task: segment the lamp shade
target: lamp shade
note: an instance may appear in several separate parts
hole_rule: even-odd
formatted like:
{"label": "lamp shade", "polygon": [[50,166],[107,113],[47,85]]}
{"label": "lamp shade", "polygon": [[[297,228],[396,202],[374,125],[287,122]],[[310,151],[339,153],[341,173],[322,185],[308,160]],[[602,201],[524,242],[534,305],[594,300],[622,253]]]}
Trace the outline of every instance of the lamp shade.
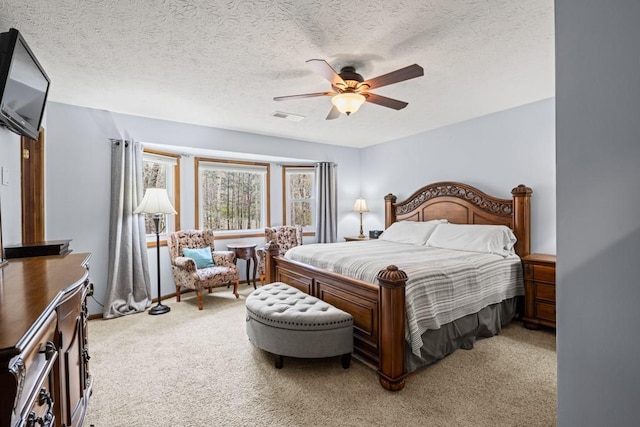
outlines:
{"label": "lamp shade", "polygon": [[356,112],[365,101],[367,99],[362,95],[357,93],[351,92],[343,92],[333,97],[332,100],[333,105],[342,113],[349,115],[352,113]]}
{"label": "lamp shade", "polygon": [[138,207],[133,212],[137,214],[141,213],[152,214],[175,214],[177,213],[170,202],[167,191],[163,188],[147,188],[142,201]]}
{"label": "lamp shade", "polygon": [[353,211],[360,212],[369,212],[365,199],[361,198],[358,198],[355,203],[353,209]]}

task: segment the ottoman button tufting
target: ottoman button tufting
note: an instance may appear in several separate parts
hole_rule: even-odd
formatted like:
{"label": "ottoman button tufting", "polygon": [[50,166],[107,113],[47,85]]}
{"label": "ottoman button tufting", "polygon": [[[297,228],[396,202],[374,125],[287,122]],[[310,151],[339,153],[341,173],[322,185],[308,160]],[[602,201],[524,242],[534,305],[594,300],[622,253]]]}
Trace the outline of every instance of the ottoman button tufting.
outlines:
{"label": "ottoman button tufting", "polygon": [[302,358],[316,358],[342,356],[342,366],[348,368],[353,347],[353,316],[319,299],[281,282],[275,282],[250,293],[246,300],[246,310],[247,316],[246,329],[249,339],[256,347],[276,355],[276,368],[282,368],[282,356]]}

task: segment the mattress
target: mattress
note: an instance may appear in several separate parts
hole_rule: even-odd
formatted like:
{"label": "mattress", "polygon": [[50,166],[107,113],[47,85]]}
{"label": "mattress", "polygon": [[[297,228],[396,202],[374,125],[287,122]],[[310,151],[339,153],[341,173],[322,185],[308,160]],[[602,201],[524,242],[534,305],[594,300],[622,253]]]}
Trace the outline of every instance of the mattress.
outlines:
{"label": "mattress", "polygon": [[419,356],[423,344],[422,335],[428,330],[435,330],[455,320],[480,311],[485,307],[524,294],[522,270],[520,258],[515,255],[505,257],[493,254],[452,250],[379,240],[305,245],[295,247],[286,252],[285,258],[371,283],[377,283],[376,277],[379,271],[393,264],[406,273],[408,277],[406,288],[406,338],[414,354]]}

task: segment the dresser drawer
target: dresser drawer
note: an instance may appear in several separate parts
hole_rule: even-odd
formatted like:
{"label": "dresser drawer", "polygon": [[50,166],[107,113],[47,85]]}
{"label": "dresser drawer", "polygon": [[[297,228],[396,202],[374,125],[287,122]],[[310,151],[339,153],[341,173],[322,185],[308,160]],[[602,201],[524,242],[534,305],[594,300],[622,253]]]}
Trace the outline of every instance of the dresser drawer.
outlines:
{"label": "dresser drawer", "polygon": [[55,426],[55,417],[53,409],[53,396],[52,391],[54,387],[53,373],[49,375],[41,385],[37,394],[30,408],[27,412],[26,419],[26,426],[34,425],[35,426],[46,425],[51,426]]}
{"label": "dresser drawer", "polygon": [[62,335],[62,339],[61,348],[66,348],[76,331],[76,326],[77,320],[81,313],[84,287],[80,286],[71,291],[65,295],[63,301],[57,306],[58,320],[58,330]]}
{"label": "dresser drawer", "polygon": [[546,282],[555,284],[555,267],[550,266],[538,265],[533,265],[531,271],[532,269],[532,276],[533,280]]}
{"label": "dresser drawer", "polygon": [[44,389],[43,395],[52,397],[51,393],[53,376],[52,369],[57,359],[58,355],[55,339],[56,322],[57,316],[53,311],[39,329],[37,335],[32,338],[21,354],[12,360],[12,371],[16,377],[18,384],[18,393],[15,400],[14,413],[14,421],[19,424],[18,420],[26,421],[32,411],[35,417],[44,417],[51,409],[51,404],[40,398],[41,390]]}
{"label": "dresser drawer", "polygon": [[535,305],[536,317],[545,320],[553,322],[557,321],[556,320],[556,314],[555,305],[538,302]]}
{"label": "dresser drawer", "polygon": [[540,283],[536,283],[536,289],[535,294],[536,300],[540,299],[552,302],[555,302],[556,298],[555,297],[555,285],[544,284]]}

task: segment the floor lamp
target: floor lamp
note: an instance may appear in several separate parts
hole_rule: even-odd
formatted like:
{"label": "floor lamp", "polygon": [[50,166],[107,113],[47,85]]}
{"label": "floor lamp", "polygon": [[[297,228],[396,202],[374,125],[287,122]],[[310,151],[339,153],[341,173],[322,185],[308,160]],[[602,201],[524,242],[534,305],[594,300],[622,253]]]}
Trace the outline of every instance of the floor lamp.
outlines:
{"label": "floor lamp", "polygon": [[170,311],[170,307],[165,305],[161,304],[161,289],[160,266],[160,248],[159,225],[161,217],[166,214],[174,214],[178,213],[174,209],[169,199],[166,189],[162,188],[148,188],[145,193],[142,201],[139,206],[135,209],[134,213],[138,214],[142,213],[147,214],[153,214],[153,220],[155,225],[156,235],[157,263],[157,305],[150,309],[149,314],[154,315],[164,314]]}
{"label": "floor lamp", "polygon": [[360,214],[360,223],[359,238],[365,238],[363,230],[363,225],[362,218],[363,212],[369,212],[365,199],[361,198],[358,198],[355,203],[353,209],[353,211],[359,212]]}

